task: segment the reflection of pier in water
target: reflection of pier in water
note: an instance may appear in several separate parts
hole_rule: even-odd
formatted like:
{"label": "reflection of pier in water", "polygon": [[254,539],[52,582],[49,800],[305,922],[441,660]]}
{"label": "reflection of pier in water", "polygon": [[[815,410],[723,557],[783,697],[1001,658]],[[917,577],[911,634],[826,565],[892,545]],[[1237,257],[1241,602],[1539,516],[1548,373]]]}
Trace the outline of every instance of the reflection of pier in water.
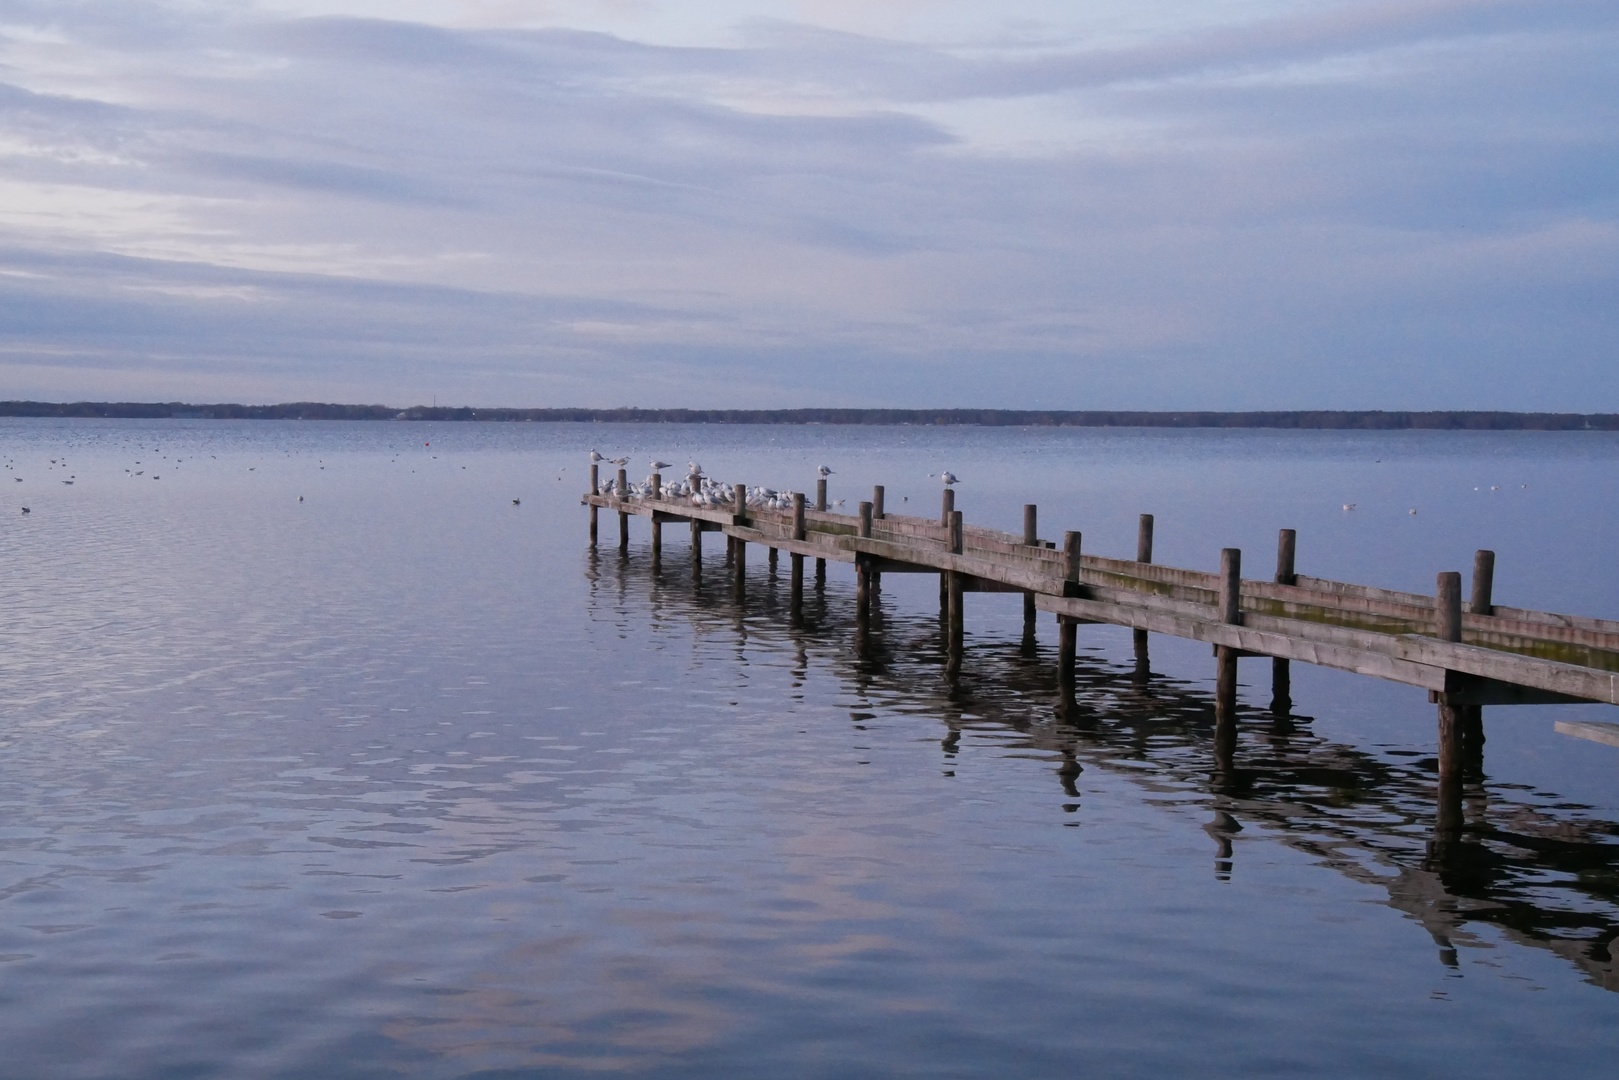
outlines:
{"label": "reflection of pier in water", "polygon": [[1435,819],[1436,758],[1412,756],[1392,760],[1316,736],[1309,717],[1292,715],[1285,697],[1265,709],[1239,705],[1235,724],[1217,724],[1214,695],[1150,671],[1144,634],[1136,636],[1137,662],[1124,667],[1082,651],[1066,693],[1055,675],[1057,651],[1026,638],[951,651],[948,621],[896,611],[878,594],[867,597],[867,616],[857,619],[857,597],[819,583],[795,604],[774,567],[704,575],[703,561],[647,559],[641,552],[601,555],[591,549],[588,571],[598,614],[631,628],[646,614],[656,623],[679,618],[705,632],[734,635],[739,647],[762,647],[796,655],[795,669],[806,673],[813,658],[875,707],[929,713],[944,722],[943,749],[951,756],[968,752],[963,732],[1017,733],[1021,742],[999,745],[1046,754],[1076,813],[1084,770],[1109,771],[1181,808],[1196,794],[1211,818],[1204,827],[1215,843],[1215,874],[1233,873],[1235,834],[1253,828],[1358,882],[1385,890],[1389,905],[1421,923],[1437,943],[1444,963],[1457,964],[1456,947],[1478,940],[1468,924],[1492,926],[1504,939],[1561,955],[1596,985],[1619,991],[1619,824],[1580,816],[1581,806],[1531,806],[1542,793],[1493,786],[1476,759],[1464,779],[1460,827]]}

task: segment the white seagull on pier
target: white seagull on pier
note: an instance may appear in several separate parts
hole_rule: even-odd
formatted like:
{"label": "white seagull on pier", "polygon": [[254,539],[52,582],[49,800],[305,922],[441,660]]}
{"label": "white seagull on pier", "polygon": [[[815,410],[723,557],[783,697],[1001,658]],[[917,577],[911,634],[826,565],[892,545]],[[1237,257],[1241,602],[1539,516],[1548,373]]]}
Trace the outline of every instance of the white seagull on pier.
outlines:
{"label": "white seagull on pier", "polygon": [[820,465],[817,470],[820,477],[824,478],[833,474],[835,472],[831,468],[825,465]]}
{"label": "white seagull on pier", "polygon": [[590,451],[590,461],[593,463],[599,463],[605,460],[599,452],[593,448]]}
{"label": "white seagull on pier", "polygon": [[628,457],[618,457],[620,458],[610,459],[611,464],[621,468],[627,466],[629,459]]}
{"label": "white seagull on pier", "polygon": [[959,482],[954,473],[947,470],[940,474],[940,478],[945,486],[950,486]]}
{"label": "white seagull on pier", "polygon": [[654,460],[650,462],[650,466],[654,472],[661,472],[662,469],[670,467],[672,463],[665,462],[660,460]]}

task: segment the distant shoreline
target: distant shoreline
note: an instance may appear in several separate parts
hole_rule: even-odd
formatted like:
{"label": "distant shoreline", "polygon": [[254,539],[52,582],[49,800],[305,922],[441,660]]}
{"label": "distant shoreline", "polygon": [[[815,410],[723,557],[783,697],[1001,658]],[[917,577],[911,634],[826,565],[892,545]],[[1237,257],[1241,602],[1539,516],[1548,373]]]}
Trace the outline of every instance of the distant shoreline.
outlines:
{"label": "distant shoreline", "polygon": [[139,419],[398,420],[409,421],[856,425],[1314,429],[1321,430],[1619,430],[1619,414],[1593,414],[1487,411],[1398,411],[1364,410],[1254,411],[1239,412],[1195,411],[822,408],[788,409],[485,408],[418,406],[402,409],[379,405],[355,405],[303,402],[274,405],[0,401],[0,417]]}

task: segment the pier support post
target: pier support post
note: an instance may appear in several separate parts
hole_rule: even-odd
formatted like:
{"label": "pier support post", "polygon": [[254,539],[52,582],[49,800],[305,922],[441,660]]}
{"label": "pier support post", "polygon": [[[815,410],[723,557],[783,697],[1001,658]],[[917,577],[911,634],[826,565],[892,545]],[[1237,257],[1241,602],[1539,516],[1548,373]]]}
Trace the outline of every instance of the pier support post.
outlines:
{"label": "pier support post", "polygon": [[[598,507],[592,504],[589,509],[589,538],[592,547],[596,546],[598,538]],[[593,461],[590,466],[590,495],[599,495],[599,465]]]}
{"label": "pier support post", "polygon": [[[1463,735],[1466,724],[1463,714],[1469,707],[1452,704],[1443,692],[1438,697],[1437,735],[1438,739],[1438,810],[1436,826],[1436,840],[1442,843],[1454,838],[1462,824],[1461,786],[1463,763]],[[1435,604],[1436,636],[1441,641],[1461,642],[1462,636],[1461,574],[1457,572],[1443,572],[1437,575]]]}
{"label": "pier support post", "polygon": [[882,485],[875,485],[873,491],[872,506],[873,504],[873,518],[880,521],[885,515],[884,505],[885,499],[885,487]]}
{"label": "pier support post", "polygon": [[[1149,632],[1142,629],[1133,629],[1132,634],[1135,664],[1131,679],[1136,682],[1147,682],[1150,678]],[[1138,522],[1138,536],[1136,561],[1150,564],[1153,559],[1154,516],[1150,514],[1140,514]]]}
{"label": "pier support post", "polygon": [[[619,515],[619,548],[621,552],[627,552],[629,545],[629,513],[620,510]],[[621,502],[625,499],[627,490],[627,475],[625,469],[620,468],[617,473],[617,481],[616,496]]]}
{"label": "pier support post", "polygon": [[[948,589],[948,653],[947,674],[953,677],[960,672],[964,647],[964,619],[965,575],[953,570],[947,573]],[[949,546],[952,554],[962,554],[964,547],[963,522],[961,511],[952,510],[949,517]]]}
{"label": "pier support post", "polygon": [[734,542],[734,559],[733,564],[734,588],[738,598],[740,599],[745,589],[746,575],[746,542],[737,538]]}
{"label": "pier support post", "polygon": [[[652,554],[655,565],[661,561],[662,543],[662,523],[655,510],[651,522],[651,534]],[[662,498],[661,475],[655,472],[651,476],[652,486],[652,498],[656,501]]]}
{"label": "pier support post", "polygon": [[[1274,715],[1283,716],[1289,715],[1292,709],[1290,661],[1284,658],[1272,658],[1272,698],[1269,709]],[[1292,529],[1280,529],[1278,539],[1277,568],[1274,580],[1278,585],[1296,585],[1295,557],[1296,553],[1296,531]]]}
{"label": "pier support post", "polygon": [[[1025,653],[1030,655],[1034,650],[1036,639],[1036,624],[1037,612],[1035,604],[1035,593],[1026,590],[1023,594],[1023,622],[1022,645]],[[1037,519],[1037,505],[1027,503],[1024,507],[1024,544],[1028,546],[1038,546]]]}
{"label": "pier support post", "polygon": [[768,547],[768,574],[771,579],[775,579],[778,575],[779,549],[774,546]]}
{"label": "pier support post", "polygon": [[[817,484],[815,509],[820,512],[825,512],[828,507],[828,479],[823,476],[818,479]],[[826,560],[818,557],[815,561],[815,583],[817,589],[824,589],[826,577]]]}
{"label": "pier support post", "polygon": [[[871,581],[872,573],[870,556],[860,552],[856,558],[857,594],[857,616],[863,620],[868,616],[871,602]],[[860,502],[859,507],[858,537],[868,539],[872,536],[874,506],[873,502]]]}
{"label": "pier support post", "polygon": [[692,569],[694,581],[700,580],[702,560],[702,532],[700,520],[695,517],[689,520]]}
{"label": "pier support post", "polygon": [[[943,492],[940,525],[948,530],[954,507],[954,490],[947,486]],[[947,572],[941,572],[939,579],[941,621],[947,620],[949,605],[949,581]]]}
{"label": "pier support post", "polygon": [[[1077,624],[1070,619],[1059,615],[1058,684],[1062,710],[1065,714],[1073,703],[1077,641]],[[1078,595],[1082,547],[1082,534],[1077,531],[1066,531],[1064,535],[1063,554],[1064,595]]]}
{"label": "pier support post", "polygon": [[[1215,703],[1216,719],[1214,752],[1217,772],[1228,778],[1233,768],[1237,736],[1236,712],[1239,649],[1223,645],[1216,648],[1217,668]],[[1241,624],[1240,594],[1241,549],[1227,548],[1221,551],[1219,603],[1222,622]]]}
{"label": "pier support post", "polygon": [[[804,555],[793,552],[790,556],[790,612],[795,618],[801,614],[802,606],[804,569]],[[804,493],[793,493],[793,540],[802,542],[806,538],[805,498]]]}

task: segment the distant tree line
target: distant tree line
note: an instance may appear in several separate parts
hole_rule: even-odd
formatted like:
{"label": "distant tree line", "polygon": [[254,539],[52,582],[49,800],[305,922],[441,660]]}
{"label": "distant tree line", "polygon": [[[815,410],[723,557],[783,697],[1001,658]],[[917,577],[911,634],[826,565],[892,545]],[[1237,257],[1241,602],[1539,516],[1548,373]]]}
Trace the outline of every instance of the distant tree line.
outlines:
{"label": "distant tree line", "polygon": [[802,409],[695,409],[485,408],[418,406],[402,409],[387,406],[300,402],[275,405],[2,401],[0,416],[139,419],[226,419],[747,424],[914,425],[1321,429],[1338,430],[1619,430],[1619,414],[1536,413],[1500,411],[1362,411],[1336,410],[1227,412],[1207,411],[808,408]]}

